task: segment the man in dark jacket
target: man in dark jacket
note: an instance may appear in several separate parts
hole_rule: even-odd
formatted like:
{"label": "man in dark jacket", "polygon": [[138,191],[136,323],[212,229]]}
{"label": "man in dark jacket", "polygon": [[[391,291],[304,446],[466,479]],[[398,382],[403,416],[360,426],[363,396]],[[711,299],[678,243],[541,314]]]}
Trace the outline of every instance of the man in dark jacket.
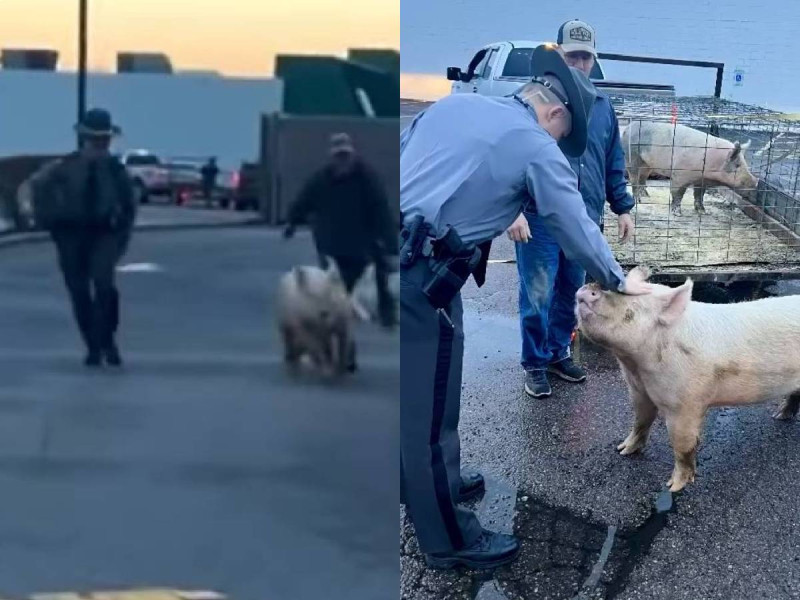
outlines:
{"label": "man in dark jacket", "polygon": [[[578,262],[568,259],[554,238],[550,235],[533,206],[529,206],[509,230],[509,236],[515,241],[518,271],[520,276],[519,301],[522,336],[522,365],[525,371],[524,389],[528,395],[538,399],[552,394],[547,372],[552,373],[564,380],[575,383],[585,382],[586,372],[571,358],[571,336],[576,325],[575,308],[575,294],[586,281],[586,272]],[[634,206],[634,199],[626,191],[625,160],[620,141],[619,128],[614,109],[608,97],[598,92],[590,117],[586,150],[582,156],[568,159],[577,176],[579,188],[589,216],[602,230],[605,201],[619,218],[619,233],[623,243],[633,234],[634,223],[629,213]],[[582,71],[588,78],[595,64],[596,44],[594,29],[583,21],[574,20],[563,23],[558,33],[559,49],[568,65]]]}
{"label": "man in dark jacket", "polygon": [[335,259],[349,293],[370,262],[375,261],[381,323],[388,327],[395,325],[394,302],[388,288],[388,278],[385,256],[397,254],[397,230],[393,225],[388,201],[383,185],[378,176],[357,154],[349,134],[338,133],[331,136],[330,162],[311,177],[290,209],[285,236],[291,238],[297,225],[309,218],[321,265],[325,267],[325,256]]}
{"label": "man in dark jacket", "polygon": [[201,169],[202,184],[204,197],[206,200],[210,200],[213,194],[218,174],[219,174],[219,169],[216,162],[216,158],[212,157]]}
{"label": "man in dark jacket", "polygon": [[76,127],[81,141],[81,150],[67,156],[52,168],[36,183],[35,208],[38,223],[50,232],[58,251],[59,262],[70,297],[76,321],[87,348],[85,364],[91,367],[100,366],[104,359],[109,366],[121,366],[122,360],[114,338],[119,322],[119,296],[115,284],[115,267],[127,248],[136,214],[132,186],[124,167],[109,151],[112,137],[120,133],[119,128],[113,125],[110,114],[103,109],[92,109]]}

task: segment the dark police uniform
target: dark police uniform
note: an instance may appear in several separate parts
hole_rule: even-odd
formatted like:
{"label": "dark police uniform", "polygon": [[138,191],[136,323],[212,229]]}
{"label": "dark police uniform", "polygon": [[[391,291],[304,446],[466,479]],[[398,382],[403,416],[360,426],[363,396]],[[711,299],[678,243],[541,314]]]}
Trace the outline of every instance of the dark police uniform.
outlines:
{"label": "dark police uniform", "polygon": [[37,219],[40,225],[49,230],[57,248],[59,262],[79,329],[90,356],[95,356],[103,352],[116,352],[115,336],[119,323],[119,294],[115,284],[115,267],[127,248],[136,212],[131,183],[123,166],[115,157],[108,155],[90,157],[80,151],[68,156],[52,169],[37,185],[36,197]]}

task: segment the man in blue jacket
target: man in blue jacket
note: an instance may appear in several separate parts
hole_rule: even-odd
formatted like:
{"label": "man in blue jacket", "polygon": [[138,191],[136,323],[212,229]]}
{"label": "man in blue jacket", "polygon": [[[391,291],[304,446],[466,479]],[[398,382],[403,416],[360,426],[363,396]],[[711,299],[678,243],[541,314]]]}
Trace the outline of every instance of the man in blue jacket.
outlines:
{"label": "man in blue jacket", "polygon": [[[519,299],[522,340],[522,365],[526,372],[524,391],[534,398],[548,397],[552,393],[547,373],[552,373],[564,380],[577,383],[585,381],[586,373],[571,358],[571,336],[576,325],[575,308],[575,293],[585,283],[586,273],[580,262],[567,258],[554,237],[549,233],[532,202],[507,232],[516,245],[517,266],[520,278]],[[598,92],[591,115],[586,151],[581,157],[568,159],[577,176],[580,191],[590,218],[603,229],[604,203],[608,201],[613,212],[619,216],[619,231],[622,241],[627,241],[634,231],[634,223],[629,213],[635,202],[626,189],[625,160],[620,141],[618,124],[613,107],[607,97]],[[559,48],[568,65],[581,71],[588,77],[595,65],[596,42],[594,29],[585,22],[574,20],[563,23],[558,32]]]}

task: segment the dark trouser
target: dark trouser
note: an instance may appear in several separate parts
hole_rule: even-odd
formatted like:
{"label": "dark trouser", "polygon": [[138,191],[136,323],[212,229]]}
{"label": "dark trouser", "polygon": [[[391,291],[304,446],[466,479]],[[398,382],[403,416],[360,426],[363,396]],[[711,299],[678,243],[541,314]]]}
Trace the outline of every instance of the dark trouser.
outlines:
{"label": "dark trouser", "polygon": [[96,352],[111,347],[119,324],[119,295],[114,282],[115,267],[120,257],[125,239],[123,234],[100,230],[82,229],[78,230],[56,230],[52,234],[58,253],[59,263],[70,297],[74,315],[85,344],[90,352]]}
{"label": "dark trouser", "polygon": [[460,294],[453,300],[448,310],[452,325],[432,307],[422,292],[422,286],[431,273],[426,260],[422,259],[409,268],[403,268],[400,273],[401,347],[401,490],[410,518],[414,525],[421,550],[426,553],[450,552],[471,545],[481,533],[481,526],[476,515],[456,505],[460,483],[460,444],[458,432],[464,339],[462,323],[463,312]]}
{"label": "dark trouser", "polygon": [[[389,290],[388,279],[388,273],[383,260],[377,260],[375,270],[378,304],[381,321],[385,323],[394,322],[394,301]],[[366,258],[354,257],[333,256],[348,292],[352,292],[355,285],[364,272],[370,261]],[[322,267],[327,268],[327,262],[324,255],[320,253],[319,259]]]}

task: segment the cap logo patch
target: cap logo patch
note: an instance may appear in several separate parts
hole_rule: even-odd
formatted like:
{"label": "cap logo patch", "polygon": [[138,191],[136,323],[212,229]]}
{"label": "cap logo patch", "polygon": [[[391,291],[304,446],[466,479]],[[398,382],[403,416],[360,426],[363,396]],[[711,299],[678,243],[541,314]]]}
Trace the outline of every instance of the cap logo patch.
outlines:
{"label": "cap logo patch", "polygon": [[582,42],[592,42],[592,33],[585,27],[580,26],[570,30],[569,34],[569,38],[572,40]]}

